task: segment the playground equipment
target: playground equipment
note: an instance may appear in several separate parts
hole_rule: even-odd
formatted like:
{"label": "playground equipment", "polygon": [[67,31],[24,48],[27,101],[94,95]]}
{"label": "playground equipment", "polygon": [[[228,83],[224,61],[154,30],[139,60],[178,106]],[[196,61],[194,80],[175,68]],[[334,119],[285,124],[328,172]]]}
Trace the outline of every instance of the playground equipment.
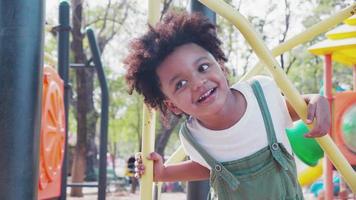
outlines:
{"label": "playground equipment", "polygon": [[[60,24],[57,28],[59,32],[58,49],[59,54],[58,65],[59,66],[58,71],[62,75],[64,84],[66,86],[64,89],[64,100],[62,99],[65,109],[65,124],[68,124],[68,101],[67,97],[69,90],[68,76],[69,72],[69,67],[94,67],[97,73],[101,92],[101,104],[100,137],[99,164],[99,173],[98,184],[81,184],[75,183],[67,184],[67,172],[65,167],[61,167],[62,173],[60,195],[57,195],[58,191],[54,192],[52,191],[48,192],[51,196],[51,198],[58,197],[63,200],[66,200],[66,187],[98,187],[98,200],[105,200],[106,196],[106,189],[107,171],[106,169],[107,161],[106,157],[107,149],[108,109],[109,102],[108,93],[108,88],[100,57],[100,53],[93,30],[89,28],[86,29],[86,34],[89,42],[89,46],[92,54],[92,57],[87,65],[81,64],[69,64],[69,33],[70,29],[69,22],[69,3],[63,0],[60,4],[59,12]],[[45,57],[49,62],[53,62],[57,59],[55,59],[46,54]],[[63,151],[67,149],[67,141],[65,139]],[[63,166],[66,166],[67,158],[64,156],[63,162]],[[49,197],[43,198],[39,196],[40,199],[46,199]],[[93,62],[94,65],[90,64]]]}
{"label": "playground equipment", "polygon": [[[356,91],[356,31],[356,17],[353,16],[345,20],[345,24],[338,27],[326,33],[327,39],[314,45],[308,49],[310,52],[316,55],[322,55],[325,57],[324,76],[324,88],[325,94],[333,108],[332,119],[333,124],[330,133],[331,137],[334,139],[340,150],[345,156],[347,158],[348,162],[355,166],[356,164],[356,152],[354,151],[355,139],[353,142],[351,138],[355,138],[356,130],[354,126],[356,122],[354,111],[354,107],[356,106],[356,92],[348,91],[338,93],[334,95],[332,91],[332,61],[340,62],[346,66],[350,66],[353,67],[354,85],[354,91]],[[333,166],[326,158],[325,177],[325,182],[324,180],[326,194],[325,195],[327,199],[331,199],[333,196],[333,186],[332,182],[333,172]],[[351,186],[354,193],[355,191]],[[345,179],[344,175],[342,178]]]}
{"label": "playground equipment", "polygon": [[[199,0],[205,5],[230,21],[238,28],[252,47],[256,54],[267,67],[272,76],[287,98],[290,103],[295,109],[300,117],[304,120],[306,119],[306,104],[297,91],[287,78],[283,71],[273,57],[278,55],[301,43],[308,41],[317,35],[327,30],[347,18],[353,15],[356,11],[356,6],[355,4],[351,6],[322,22],[315,25],[308,30],[296,36],[277,47],[270,53],[262,41],[257,35],[247,21],[234,9],[223,1],[215,0]],[[350,187],[355,192],[356,190],[356,175],[350,165],[335,144],[328,135],[316,139],[317,141],[344,178]],[[253,70],[248,73],[245,79],[260,72],[263,69],[262,64],[258,64]],[[150,190],[152,183],[147,179],[143,179],[142,182],[148,188],[142,188],[141,192]],[[141,200],[144,196],[146,200],[153,195],[146,196],[146,193],[141,193]],[[155,10],[158,10],[159,6],[157,1],[149,5],[156,5]],[[149,151],[143,151],[143,156],[146,157]],[[151,162],[144,159],[144,164]],[[146,173],[147,176],[152,176],[152,173]],[[151,141],[144,141],[150,143]],[[149,11],[150,14],[153,11]]]}
{"label": "playground equipment", "polygon": [[292,128],[286,129],[286,132],[292,147],[293,151],[298,158],[306,164],[310,166],[316,166],[318,163],[319,159],[320,159],[324,156],[324,152],[315,140],[316,139],[309,138],[305,138],[304,135],[305,134],[309,131],[307,125],[302,121],[300,120],[296,122]]}
{"label": "playground equipment", "polygon": [[42,113],[40,139],[40,149],[39,180],[38,199],[47,199],[59,196],[60,195],[61,181],[61,172],[64,154],[65,132],[65,114],[63,98],[64,91],[63,82],[56,71],[52,67],[44,66],[42,100]]}
{"label": "playground equipment", "polygon": [[39,147],[40,119],[40,110],[42,83],[42,58],[41,54],[43,37],[42,32],[44,27],[43,18],[43,1],[38,0],[16,1],[6,0],[0,2],[0,27],[1,31],[0,38],[0,92],[1,96],[0,107],[0,128],[1,132],[0,149],[0,189],[1,199],[13,200],[37,199],[37,190]]}
{"label": "playground equipment", "polygon": [[[107,142],[108,112],[108,91],[105,77],[100,58],[100,53],[95,39],[93,30],[87,28],[86,32],[92,54],[88,67],[93,63],[98,75],[101,92],[101,111],[100,132],[99,183],[95,185],[67,184],[67,172],[66,168],[67,164],[66,152],[67,146],[68,100],[69,85],[68,81],[69,67],[69,5],[68,1],[61,1],[59,9],[59,25],[54,29],[58,31],[58,59],[54,59],[49,55],[43,53],[43,32],[44,28],[43,11],[43,1],[35,0],[28,0],[10,1],[6,0],[0,2],[0,27],[2,34],[0,34],[0,90],[1,96],[0,111],[0,126],[1,130],[0,151],[0,193],[2,199],[11,200],[46,199],[58,198],[62,200],[66,199],[66,187],[98,187],[98,199],[105,200],[106,190],[106,164]],[[43,57],[54,66],[58,64],[58,73],[51,67],[43,67]],[[71,66],[87,67],[83,64],[77,64]]]}
{"label": "playground equipment", "polygon": [[298,180],[301,186],[307,186],[312,184],[313,183],[322,176],[323,172],[323,163],[321,159],[316,166],[306,168],[306,169],[298,173]]}
{"label": "playground equipment", "polygon": [[[146,159],[149,153],[154,152],[155,130],[155,122],[156,114],[154,110],[150,110],[145,104],[143,109],[143,113],[142,140],[142,145],[143,163],[145,166],[147,171],[152,172],[153,170],[153,163]],[[147,173],[146,175],[142,176],[140,184],[141,184],[140,191],[140,200],[149,199],[153,199],[153,192],[154,188],[152,182],[153,184],[153,173]],[[159,11],[160,0],[151,0],[148,4],[148,24],[153,25],[159,21],[159,17],[160,9]]]}

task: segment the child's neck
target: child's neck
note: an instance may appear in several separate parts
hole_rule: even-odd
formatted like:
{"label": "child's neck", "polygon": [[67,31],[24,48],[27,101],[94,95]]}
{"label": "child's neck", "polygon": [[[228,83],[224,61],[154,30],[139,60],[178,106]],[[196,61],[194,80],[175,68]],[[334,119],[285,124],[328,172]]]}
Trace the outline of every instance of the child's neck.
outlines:
{"label": "child's neck", "polygon": [[231,127],[235,124],[242,118],[246,111],[247,105],[247,103],[246,99],[243,94],[239,91],[231,89],[231,94],[227,99],[226,103],[223,109],[217,113],[212,116],[209,116],[209,119],[198,119],[199,122],[205,127],[212,130],[221,130],[226,129]]}

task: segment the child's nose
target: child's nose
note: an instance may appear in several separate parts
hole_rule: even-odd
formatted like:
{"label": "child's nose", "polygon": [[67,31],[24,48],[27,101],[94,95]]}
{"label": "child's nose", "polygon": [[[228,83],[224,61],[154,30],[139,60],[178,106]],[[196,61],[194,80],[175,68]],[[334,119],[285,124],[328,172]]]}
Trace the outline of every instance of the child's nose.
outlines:
{"label": "child's nose", "polygon": [[203,89],[205,84],[207,81],[205,78],[199,77],[201,78],[196,78],[193,83],[193,89],[195,90],[199,90]]}

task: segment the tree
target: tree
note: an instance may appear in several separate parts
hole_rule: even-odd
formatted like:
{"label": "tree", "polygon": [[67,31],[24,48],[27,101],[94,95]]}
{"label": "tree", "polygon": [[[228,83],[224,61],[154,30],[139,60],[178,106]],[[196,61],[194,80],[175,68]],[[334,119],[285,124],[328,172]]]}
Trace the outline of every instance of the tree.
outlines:
{"label": "tree", "polygon": [[[307,48],[327,38],[322,34],[311,41],[296,48],[291,52],[295,58],[295,61],[291,67],[293,67],[292,69],[288,69],[288,76],[299,90],[303,93],[318,93],[322,86],[323,74],[323,64],[324,62],[322,57],[313,55],[308,52]],[[302,24],[307,28],[321,21],[332,13],[338,11],[347,6],[347,2],[342,0],[338,1],[324,0],[317,1],[308,1],[298,4],[301,8],[305,7],[309,7],[311,11],[305,13],[309,13],[303,16]],[[335,84],[340,84],[347,85],[349,88],[352,84],[352,69],[337,63],[335,63],[333,69]]]}
{"label": "tree", "polygon": [[160,122],[159,126],[160,126],[156,139],[155,144],[155,151],[164,157],[165,151],[165,149],[172,133],[173,133],[173,131],[180,121],[179,118],[171,113],[166,116],[165,119],[161,119],[164,117],[161,113],[160,118]]}
{"label": "tree", "polygon": [[[86,163],[87,145],[88,144],[87,137],[88,134],[95,135],[95,124],[98,116],[94,109],[92,96],[93,86],[93,78],[94,74],[92,69],[77,69],[76,73],[77,97],[76,102],[77,116],[77,142],[73,158],[72,175],[72,182],[83,182]],[[87,63],[87,58],[84,52],[83,41],[84,36],[82,32],[83,8],[82,0],[72,0],[72,39],[71,46],[74,57],[74,63]],[[71,188],[71,196],[83,197],[82,188]]]}
{"label": "tree", "polygon": [[[95,109],[94,104],[93,92],[95,88],[94,81],[94,69],[85,69],[81,68],[76,70],[76,98],[75,103],[76,107],[77,129],[77,142],[74,153],[72,171],[72,182],[83,182],[84,178],[84,172],[87,165],[87,178],[91,179],[95,178],[94,169],[94,161],[96,158],[96,153],[95,136],[98,114]],[[96,20],[92,21],[91,24],[99,27],[98,42],[101,51],[103,52],[105,47],[117,33],[118,29],[126,19],[128,7],[127,8],[126,0],[123,0],[114,4],[109,0],[107,5],[104,10],[104,17],[96,16]],[[73,55],[73,59],[74,63],[80,63],[88,65],[88,59],[84,45],[84,40],[83,27],[88,27],[84,20],[83,13],[83,0],[72,0],[72,38],[71,47]],[[71,192],[71,196],[83,197],[82,188],[72,188]],[[122,9],[125,9],[123,16],[115,14]],[[116,16],[122,17],[117,20]]]}

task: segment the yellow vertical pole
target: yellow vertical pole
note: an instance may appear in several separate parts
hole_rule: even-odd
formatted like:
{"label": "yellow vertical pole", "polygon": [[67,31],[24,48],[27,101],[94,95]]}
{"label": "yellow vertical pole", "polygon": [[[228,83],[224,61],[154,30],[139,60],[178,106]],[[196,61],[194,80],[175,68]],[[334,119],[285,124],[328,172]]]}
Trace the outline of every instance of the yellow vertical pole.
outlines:
{"label": "yellow vertical pole", "polygon": [[145,105],[144,104],[143,111],[143,115],[142,138],[142,160],[145,167],[145,174],[142,176],[140,186],[141,184],[140,191],[140,200],[151,200],[153,195],[152,191],[153,179],[153,162],[149,160],[146,159],[149,154],[150,153],[154,151],[155,133],[155,111],[151,110]]}
{"label": "yellow vertical pole", "polygon": [[[153,189],[152,191],[153,183],[153,162],[146,159],[149,154],[154,151],[155,133],[155,120],[156,116],[155,111],[151,110],[144,104],[143,113],[142,139],[142,160],[145,167],[145,174],[142,176],[140,186],[141,184],[140,191],[140,200],[153,200]],[[153,26],[158,22],[160,13],[160,0],[148,0],[148,23]]]}
{"label": "yellow vertical pole", "polygon": [[[356,5],[354,4],[336,13],[314,25],[302,32],[296,35],[283,43],[280,44],[276,47],[272,49],[272,54],[273,56],[277,56],[287,51],[300,44],[302,44],[308,41],[309,41],[318,35],[325,32],[336,25],[340,23],[344,20],[352,16],[356,9]],[[241,80],[245,80],[253,76],[258,74],[264,69],[263,64],[264,63],[260,62],[257,64],[241,78]]]}
{"label": "yellow vertical pole", "polygon": [[[287,98],[289,102],[294,108],[300,117],[305,121],[307,114],[307,105],[297,90],[290,81],[275,59],[272,54],[264,44],[261,38],[243,16],[222,0],[198,0],[208,7],[228,20],[236,26],[244,36],[249,43],[260,60],[266,64],[266,66],[277,84]],[[356,192],[356,174],[350,165],[332,140],[329,135],[327,135],[316,139],[326,154],[351,188],[354,193]],[[356,10],[356,3],[351,12],[354,14]]]}

